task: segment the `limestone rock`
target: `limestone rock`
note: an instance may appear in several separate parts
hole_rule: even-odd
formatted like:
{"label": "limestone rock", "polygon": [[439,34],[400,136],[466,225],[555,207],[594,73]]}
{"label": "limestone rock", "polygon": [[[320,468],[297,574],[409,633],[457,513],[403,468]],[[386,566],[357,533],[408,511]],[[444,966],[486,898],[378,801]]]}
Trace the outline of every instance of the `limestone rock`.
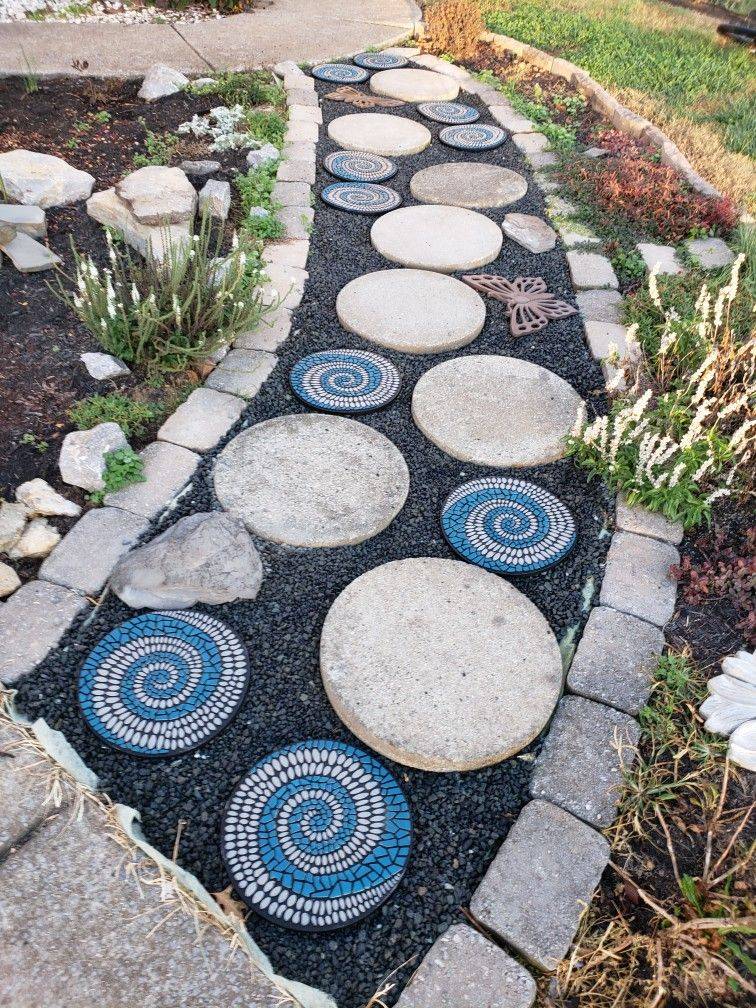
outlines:
{"label": "limestone rock", "polygon": [[[735,258],[733,252],[721,238],[705,238],[701,239],[689,240],[686,244],[688,251],[703,269],[715,269],[722,268],[731,264]],[[2,211],[0,207],[0,220],[2,220]]]}
{"label": "limestone rock", "polygon": [[655,271],[660,275],[675,275],[683,272],[684,268],[677,255],[674,247],[649,243],[638,243],[637,248],[649,271]]}
{"label": "limestone rock", "polygon": [[128,366],[121,360],[112,355],[98,352],[89,352],[81,354],[80,358],[90,376],[97,380],[113,379],[124,376],[130,373]]}
{"label": "limestone rock", "polygon": [[189,224],[176,224],[163,227],[144,225],[136,219],[125,202],[119,198],[114,187],[92,195],[87,202],[87,213],[104,226],[113,228],[122,233],[125,241],[143,256],[147,255],[150,250],[157,261],[163,261],[168,255],[171,247],[177,248],[191,241]]}
{"label": "limestone rock", "polygon": [[272,143],[265,143],[261,147],[249,151],[246,157],[246,161],[249,166],[253,168],[258,168],[267,163],[275,161],[279,158],[280,154],[279,150]]}
{"label": "limestone rock", "polygon": [[19,540],[8,552],[8,556],[12,559],[27,559],[46,557],[60,540],[61,536],[55,528],[49,524],[46,518],[39,517],[29,522]]}
{"label": "limestone rock", "polygon": [[220,220],[226,220],[231,207],[231,188],[229,182],[212,179],[208,179],[199,194],[199,213],[209,213],[211,217]]}
{"label": "limestone rock", "polygon": [[504,232],[513,241],[535,254],[543,253],[554,248],[557,237],[556,232],[542,219],[533,215],[518,213],[507,213],[501,226]]}
{"label": "limestone rock", "polygon": [[156,63],[149,67],[137,96],[148,103],[181,91],[189,82],[188,78],[178,71],[164,64]]}
{"label": "limestone rock", "polygon": [[109,452],[121,448],[128,447],[128,442],[120,426],[113,422],[106,422],[86,431],[75,431],[66,435],[60,452],[59,467],[63,481],[91,492],[104,488],[105,455]]}
{"label": "limestone rock", "polygon": [[5,255],[10,259],[16,269],[23,273],[34,273],[53,268],[61,263],[61,259],[45,245],[23,233],[19,232],[7,242],[0,241],[0,247]]}
{"label": "limestone rock", "polygon": [[5,552],[14,546],[20,538],[26,525],[28,514],[27,508],[22,503],[8,502],[1,502],[0,507],[0,552]]}
{"label": "limestone rock", "polygon": [[46,217],[44,212],[41,208],[31,205],[27,206],[23,205],[5,204],[0,203],[0,225],[8,225],[15,228],[17,232],[26,234],[33,238],[40,238],[46,236]]}
{"label": "limestone rock", "polygon": [[205,177],[211,175],[222,167],[220,162],[212,160],[202,160],[194,161],[186,160],[181,162],[179,167],[187,176],[199,178]]}
{"label": "limestone rock", "polygon": [[180,168],[150,165],[140,168],[124,177],[115,187],[117,196],[125,203],[138,222],[145,225],[162,226],[173,224],[191,224],[196,210],[197,193]]}
{"label": "limestone rock", "polygon": [[16,491],[16,499],[27,508],[28,512],[32,515],[78,517],[81,512],[80,506],[57,493],[44,479],[36,478],[20,485]]}
{"label": "limestone rock", "polygon": [[250,536],[239,519],[224,513],[195,513],[181,519],[149,543],[132,551],[119,561],[111,578],[112,588],[122,601],[134,608],[181,609],[200,603],[217,605],[238,600],[255,598],[261,586],[263,573],[262,562]]}
{"label": "limestone rock", "polygon": [[90,196],[96,179],[90,174],[73,167],[61,158],[23,149],[17,149],[0,154],[0,175],[6,195],[22,204],[35,205],[44,209],[51,207],[72,204]]}
{"label": "limestone rock", "polygon": [[15,570],[8,563],[0,562],[0,598],[5,598],[17,590],[20,586],[21,582]]}

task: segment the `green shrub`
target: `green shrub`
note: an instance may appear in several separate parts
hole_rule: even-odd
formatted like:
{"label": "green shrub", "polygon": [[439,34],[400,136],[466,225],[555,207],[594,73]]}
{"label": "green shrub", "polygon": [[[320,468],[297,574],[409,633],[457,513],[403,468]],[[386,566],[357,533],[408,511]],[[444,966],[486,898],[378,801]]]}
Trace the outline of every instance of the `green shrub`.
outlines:
{"label": "green shrub", "polygon": [[132,162],[135,168],[150,166],[168,166],[174,157],[175,150],[181,139],[175,134],[170,132],[156,133],[147,129],[145,120],[141,117],[139,121],[145,130],[145,154],[138,153],[134,155]]}
{"label": "green shrub", "polygon": [[[242,219],[240,225],[241,231],[258,240],[271,240],[281,237],[284,233],[284,228],[276,215],[281,205],[272,200],[272,191],[275,184],[278,162],[270,162],[258,168],[251,169],[245,174],[235,175],[234,183],[240,195]],[[250,211],[256,207],[260,207],[269,212],[264,216],[250,216]]]}
{"label": "green shrub", "polygon": [[193,93],[201,95],[215,94],[229,107],[238,104],[248,108],[261,105],[271,105],[281,108],[285,107],[285,92],[282,86],[276,83],[270,74],[264,71],[248,72],[230,72],[219,74],[211,84],[198,86],[190,84],[190,89]]}
{"label": "green shrub", "polygon": [[283,145],[287,126],[286,122],[277,112],[255,110],[246,114],[245,123],[248,133],[256,139],[262,142],[270,142],[280,149]]}
{"label": "green shrub", "polygon": [[108,452],[105,456],[105,468],[103,476],[104,488],[92,493],[89,499],[96,504],[102,503],[105,495],[123,489],[128,486],[145,481],[143,459],[129,447],[124,447]]}
{"label": "green shrub", "polygon": [[69,410],[68,414],[71,420],[79,430],[87,430],[105,422],[115,422],[121,427],[127,437],[135,436],[140,437],[144,435],[149,425],[161,419],[165,414],[164,408],[158,405],[133,399],[119,393],[113,393],[106,395],[92,395],[75,403]]}

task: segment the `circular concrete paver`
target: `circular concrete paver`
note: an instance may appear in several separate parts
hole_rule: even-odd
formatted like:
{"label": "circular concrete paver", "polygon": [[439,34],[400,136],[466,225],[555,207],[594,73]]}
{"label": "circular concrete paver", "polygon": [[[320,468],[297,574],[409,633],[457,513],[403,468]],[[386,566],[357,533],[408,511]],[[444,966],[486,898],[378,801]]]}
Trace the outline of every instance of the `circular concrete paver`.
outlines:
{"label": "circular concrete paver", "polygon": [[415,423],[428,439],[448,454],[458,459],[492,467],[520,467],[546,464],[565,455],[565,439],[574,426],[582,400],[573,387],[551,371],[526,361],[504,356],[478,355],[458,358],[438,364],[421,376],[413,391],[412,413]]}
{"label": "circular concrete paver", "polygon": [[331,121],[328,127],[328,136],[342,148],[385,156],[400,156],[418,153],[430,145],[432,138],[430,131],[418,122],[399,116],[376,113],[358,113],[341,116]]}
{"label": "circular concrete paver", "polygon": [[497,165],[473,162],[452,162],[428,167],[419,171],[412,177],[410,185],[412,195],[419,201],[429,204],[442,204],[471,209],[507,206],[521,199],[527,193],[527,182],[521,175],[509,169]]}
{"label": "circular concrete paver", "polygon": [[371,90],[376,94],[407,102],[421,102],[454,100],[459,94],[459,83],[451,78],[433,71],[408,68],[387,70],[373,74],[370,81]]}
{"label": "circular concrete paver", "polygon": [[376,250],[389,260],[411,268],[433,270],[444,273],[475,268],[492,262],[498,255],[503,242],[503,233],[495,222],[472,210],[451,206],[426,205],[402,208],[388,213],[375,222],[371,230],[371,241]]}
{"label": "circular concrete paver", "polygon": [[548,623],[533,603],[509,583],[495,575],[459,561],[430,558],[415,558],[390,562],[361,575],[341,592],[327,614],[322,633],[320,654],[321,672],[327,695],[339,717],[356,736],[383,755],[404,765],[435,771],[469,770],[496,763],[521,750],[539,733],[551,715],[562,688],[562,665],[558,645]]}
{"label": "circular concrete paver", "polygon": [[342,327],[375,344],[408,353],[436,353],[456,349],[469,343],[479,335],[485,323],[486,308],[483,299],[471,288],[457,279],[442,274],[420,269],[391,269],[366,274],[348,283],[339,293],[336,303],[336,311]]}
{"label": "circular concrete paver", "polygon": [[276,542],[305,547],[330,547],[362,542],[386,528],[403,507],[409,488],[409,472],[402,454],[384,435],[361,423],[343,417],[293,414],[263,421],[234,438],[218,457],[214,476],[216,493],[223,508],[241,518],[252,533]]}

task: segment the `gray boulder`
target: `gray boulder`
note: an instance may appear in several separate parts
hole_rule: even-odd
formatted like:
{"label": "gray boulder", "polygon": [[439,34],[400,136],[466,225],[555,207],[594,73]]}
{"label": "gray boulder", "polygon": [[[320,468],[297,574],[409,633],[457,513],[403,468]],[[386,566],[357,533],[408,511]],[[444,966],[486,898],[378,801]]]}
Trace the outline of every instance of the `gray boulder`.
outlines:
{"label": "gray boulder", "polygon": [[221,512],[194,514],[181,519],[149,543],[130,552],[116,565],[110,584],[121,600],[133,608],[182,609],[201,603],[216,605],[240,599],[255,599],[261,585],[263,572],[261,559],[251,539],[240,520]]}
{"label": "gray boulder", "polygon": [[166,65],[156,62],[149,67],[137,96],[145,101],[151,102],[163,97],[169,96],[182,90],[189,82],[188,78],[180,72]]}
{"label": "gray boulder", "polygon": [[100,424],[89,430],[71,432],[64,438],[59,458],[59,469],[64,483],[90,491],[102,490],[104,487],[105,455],[114,450],[128,447],[128,442],[120,426],[112,421]]}
{"label": "gray boulder", "polygon": [[28,205],[35,205],[43,209],[55,206],[66,205],[85,199],[91,194],[95,181],[93,176],[70,165],[62,159],[54,156],[22,149],[16,149],[0,154],[0,175],[6,195],[17,202]]}

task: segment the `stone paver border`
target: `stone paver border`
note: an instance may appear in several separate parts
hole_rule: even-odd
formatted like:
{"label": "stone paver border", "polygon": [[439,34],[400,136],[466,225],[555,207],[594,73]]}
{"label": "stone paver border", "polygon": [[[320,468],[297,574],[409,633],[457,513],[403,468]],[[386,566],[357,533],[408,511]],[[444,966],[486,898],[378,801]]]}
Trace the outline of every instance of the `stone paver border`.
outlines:
{"label": "stone paver border", "polygon": [[[570,945],[609,858],[609,845],[594,828],[557,804],[539,797],[543,793],[557,801],[564,779],[550,782],[544,757],[534,798],[520,813],[496,859],[470,901],[473,915],[478,911],[481,933],[509,945],[537,970],[554,971]],[[625,592],[600,599],[604,611],[627,614],[655,632],[670,618],[674,605],[674,584],[670,581],[660,605],[645,607],[639,616],[634,584],[658,580],[661,568],[679,556],[674,546],[682,537],[682,528],[619,500],[612,547],[615,576],[628,578]],[[633,738],[635,721],[628,713],[618,714],[627,701],[612,701],[618,670],[625,658],[627,643],[597,626],[579,642],[573,662],[591,668],[588,686],[580,677],[567,678],[568,693],[591,702],[572,703],[571,717],[557,722],[558,736],[547,735],[544,751],[569,751],[573,759],[587,758],[586,745],[596,747],[595,708],[604,709],[608,724],[620,718]],[[291,313],[301,299],[308,274],[298,263],[305,263],[308,239],[287,226],[287,238],[266,248],[270,284],[286,294],[267,333],[265,324],[239,338],[231,354],[263,353],[270,371],[276,364],[273,351],[290,335]],[[309,190],[314,180],[318,123],[304,105],[291,104],[286,147],[296,160],[281,162],[277,186],[288,186],[294,211],[309,209]],[[497,89],[479,82],[463,69],[427,54],[415,62],[455,78],[463,91],[479,96],[499,122],[514,122],[519,133],[539,137],[534,124],[522,120]],[[420,991],[430,985],[436,991],[458,990],[459,980],[433,946],[420,965],[424,984],[409,985],[401,999],[402,1008],[424,1008]],[[617,788],[622,763],[632,758],[632,740],[626,747],[613,739],[603,743],[608,779],[595,780],[595,801],[603,810],[599,817],[602,826],[612,818],[606,787]],[[216,368],[206,385],[228,395],[252,399],[262,383],[258,368],[251,368],[251,386],[242,391],[239,376],[246,371],[241,365]],[[50,646],[54,646],[87,604],[82,595],[41,580],[31,584],[72,597],[61,629],[61,612],[50,611]],[[509,39],[497,43],[527,58],[540,54],[543,68],[587,85],[591,78],[578,68]],[[294,62],[275,66],[288,92],[314,92],[314,83]],[[637,119],[596,85],[596,106],[621,129],[623,111],[638,127]],[[528,142],[525,156],[535,170],[548,162],[550,152],[537,140]],[[200,884],[145,845],[149,853],[167,871],[177,873],[188,889],[196,894]],[[0,615],[0,674],[3,670],[3,646],[20,628]],[[17,679],[35,665],[45,636],[35,627],[36,661],[10,670]],[[631,706],[635,712],[644,694],[642,682],[652,669],[634,667],[633,678],[642,680]],[[176,429],[183,416],[172,416],[169,431],[180,445],[184,442]],[[304,120],[316,127],[304,140],[295,129]],[[554,191],[552,182],[535,174],[543,193]],[[576,843],[589,854],[582,866],[575,856]],[[174,498],[181,488],[168,480],[167,498]],[[611,267],[607,259],[595,255],[591,261],[600,268]],[[291,265],[290,241],[297,242],[297,265]],[[589,344],[596,360],[604,348],[595,340]],[[629,539],[639,547],[630,554],[621,546]],[[418,49],[393,49],[415,59]],[[523,910],[512,915],[513,894]],[[212,915],[232,924],[221,911],[213,908]],[[582,798],[589,803],[592,797],[583,782]],[[470,979],[476,974],[472,957],[468,965]],[[292,984],[299,996],[311,989]],[[240,941],[250,943],[247,933],[240,928]],[[649,662],[657,652],[653,645],[649,650]],[[586,323],[606,320],[589,318],[585,311]],[[527,996],[516,1003],[527,1008]],[[488,42],[504,38],[485,35]],[[170,443],[160,440],[147,448]],[[524,836],[527,856],[521,852]]]}

